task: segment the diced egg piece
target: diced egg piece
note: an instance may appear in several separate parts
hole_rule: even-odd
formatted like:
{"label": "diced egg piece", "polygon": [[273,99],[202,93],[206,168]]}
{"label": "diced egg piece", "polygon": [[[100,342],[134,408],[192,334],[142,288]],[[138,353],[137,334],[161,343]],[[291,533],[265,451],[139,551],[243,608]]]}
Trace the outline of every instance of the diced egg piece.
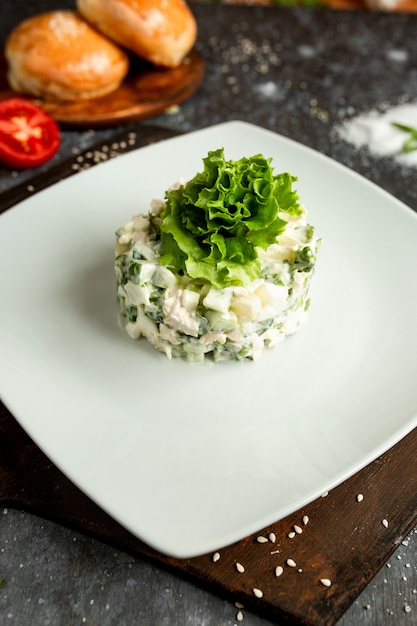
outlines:
{"label": "diced egg piece", "polygon": [[278,285],[264,281],[255,291],[255,293],[260,299],[262,306],[262,308],[256,320],[260,321],[273,318],[274,317],[284,310],[287,302],[288,290],[285,286]]}
{"label": "diced egg piece", "polygon": [[188,289],[183,289],[182,291],[181,300],[182,304],[188,311],[192,311],[196,309],[199,303],[199,299],[200,297],[198,292]]}
{"label": "diced egg piece", "polygon": [[150,296],[149,288],[146,286],[137,285],[131,282],[132,281],[127,281],[125,285],[119,287],[119,294],[127,297],[128,301],[132,304],[136,306],[143,305],[150,305],[149,294]]}
{"label": "diced egg piece", "polygon": [[139,277],[139,283],[140,285],[144,285],[150,281],[155,271],[156,267],[157,266],[153,263],[149,262],[142,262],[141,265]]}
{"label": "diced egg piece", "polygon": [[253,321],[257,320],[262,308],[262,304],[260,299],[254,292],[247,288],[243,287],[236,287],[234,291],[232,300],[230,310],[236,314],[239,319],[244,320]]}

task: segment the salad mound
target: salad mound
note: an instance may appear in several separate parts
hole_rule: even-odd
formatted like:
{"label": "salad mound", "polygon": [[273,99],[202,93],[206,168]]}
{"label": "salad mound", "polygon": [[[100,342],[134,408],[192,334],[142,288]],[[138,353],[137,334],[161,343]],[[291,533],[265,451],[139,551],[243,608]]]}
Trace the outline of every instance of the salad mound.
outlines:
{"label": "salad mound", "polygon": [[254,359],[259,357],[264,347],[271,347],[296,331],[305,317],[309,304],[308,292],[320,241],[315,235],[293,184],[297,179],[288,173],[275,174],[270,161],[260,154],[235,161],[225,159],[223,148],[208,153],[203,161],[204,169],[187,182],[181,182],[165,192],[164,200],[153,200],[148,213],[135,216],[117,231],[115,268],[118,281],[119,318],[121,324],[132,338],[146,337],[153,346],[170,357],[181,357],[191,361],[202,361],[209,353],[216,361]]}

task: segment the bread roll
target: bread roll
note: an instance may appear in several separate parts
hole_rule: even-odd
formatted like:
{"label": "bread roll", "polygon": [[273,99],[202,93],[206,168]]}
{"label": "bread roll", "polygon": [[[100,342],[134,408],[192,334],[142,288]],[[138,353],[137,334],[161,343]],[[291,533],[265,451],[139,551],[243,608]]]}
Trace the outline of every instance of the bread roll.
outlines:
{"label": "bread roll", "polygon": [[112,92],[118,87],[126,75],[129,67],[129,60],[127,54],[93,27],[79,15],[73,11],[51,11],[31,17],[19,24],[11,33],[6,41],[5,54],[8,65],[8,81],[13,90],[47,99],[69,100],[97,98]]}
{"label": "bread roll", "polygon": [[102,32],[124,47],[156,65],[170,67],[177,67],[195,44],[197,29],[194,17],[184,0],[77,0],[77,8],[81,14]]}

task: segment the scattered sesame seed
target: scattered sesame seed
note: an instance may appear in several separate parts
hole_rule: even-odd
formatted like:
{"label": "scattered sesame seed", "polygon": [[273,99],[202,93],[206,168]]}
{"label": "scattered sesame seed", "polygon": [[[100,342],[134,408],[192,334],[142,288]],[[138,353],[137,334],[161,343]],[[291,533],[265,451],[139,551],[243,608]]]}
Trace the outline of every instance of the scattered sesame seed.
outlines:
{"label": "scattered sesame seed", "polygon": [[240,563],[238,561],[235,565],[236,569],[239,573],[243,573],[245,570],[244,566]]}
{"label": "scattered sesame seed", "polygon": [[357,502],[362,502],[363,500],[363,494],[361,493],[359,493],[356,497]]}
{"label": "scattered sesame seed", "polygon": [[176,114],[180,111],[180,107],[177,105],[172,105],[172,106],[167,109],[166,109],[165,113],[172,115]]}
{"label": "scattered sesame seed", "polygon": [[269,554],[273,555],[277,554],[281,551],[278,549],[273,551]]}
{"label": "scattered sesame seed", "polygon": [[389,524],[387,519],[384,518],[382,521],[382,525],[386,528],[388,528]]}
{"label": "scattered sesame seed", "polygon": [[214,553],[212,558],[213,562],[217,562],[220,558],[220,553],[218,552],[216,552]]}
{"label": "scattered sesame seed", "polygon": [[280,565],[278,565],[275,569],[275,576],[278,577],[282,575],[284,570],[282,566]]}
{"label": "scattered sesame seed", "polygon": [[294,538],[296,533],[294,531],[290,531],[292,532],[288,533],[288,537],[290,538]]}
{"label": "scattered sesame seed", "polygon": [[412,609],[411,608],[409,605],[405,605],[404,607],[404,611],[407,613],[411,612]]}
{"label": "scattered sesame seed", "polygon": [[329,492],[326,492],[321,495],[322,498],[327,497]]}
{"label": "scattered sesame seed", "polygon": [[263,591],[258,588],[253,588],[253,594],[258,598],[262,598],[263,596]]}
{"label": "scattered sesame seed", "polygon": [[276,537],[275,533],[271,532],[268,537],[271,542],[274,543],[276,542]]}
{"label": "scattered sesame seed", "polygon": [[371,605],[369,604],[368,603],[365,607],[366,610],[370,610],[371,609]]}
{"label": "scattered sesame seed", "polygon": [[296,567],[296,563],[293,559],[289,558],[286,562],[289,567]]}
{"label": "scattered sesame seed", "polygon": [[243,614],[241,610],[239,610],[236,615],[236,620],[239,621],[243,621]]}
{"label": "scattered sesame seed", "polygon": [[328,587],[330,587],[332,584],[333,583],[329,580],[331,579],[323,578],[319,580],[321,581],[320,582],[323,586]]}
{"label": "scattered sesame seed", "polygon": [[268,542],[268,539],[266,537],[262,536],[258,536],[257,538],[257,542],[260,543],[264,543]]}
{"label": "scattered sesame seed", "polygon": [[307,525],[309,522],[309,517],[306,515],[303,516],[303,520],[302,520],[304,525]]}
{"label": "scattered sesame seed", "polygon": [[33,192],[35,188],[34,187],[33,185],[28,185],[27,187],[27,191],[29,192]]}
{"label": "scattered sesame seed", "polygon": [[235,603],[235,607],[239,609],[243,609],[244,607],[245,606],[241,603],[237,601]]}
{"label": "scattered sesame seed", "polygon": [[294,530],[297,534],[301,534],[303,531],[301,527],[297,525],[294,525]]}

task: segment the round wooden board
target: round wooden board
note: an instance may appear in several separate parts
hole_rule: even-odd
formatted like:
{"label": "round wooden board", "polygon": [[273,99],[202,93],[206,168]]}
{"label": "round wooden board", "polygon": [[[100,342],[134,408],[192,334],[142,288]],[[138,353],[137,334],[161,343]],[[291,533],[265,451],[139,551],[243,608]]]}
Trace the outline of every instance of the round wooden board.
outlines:
{"label": "round wooden board", "polygon": [[[185,59],[181,65],[175,68],[159,68],[138,59],[132,59],[130,72],[120,87],[112,93],[104,97],[90,100],[64,101],[56,101],[34,98],[30,98],[42,107],[60,124],[74,128],[88,128],[107,127],[124,124],[156,116],[172,106],[183,102],[195,92],[202,82],[204,75],[204,64],[201,55],[193,50]],[[10,89],[7,80],[7,66],[3,55],[0,60],[0,101],[18,95]]]}

